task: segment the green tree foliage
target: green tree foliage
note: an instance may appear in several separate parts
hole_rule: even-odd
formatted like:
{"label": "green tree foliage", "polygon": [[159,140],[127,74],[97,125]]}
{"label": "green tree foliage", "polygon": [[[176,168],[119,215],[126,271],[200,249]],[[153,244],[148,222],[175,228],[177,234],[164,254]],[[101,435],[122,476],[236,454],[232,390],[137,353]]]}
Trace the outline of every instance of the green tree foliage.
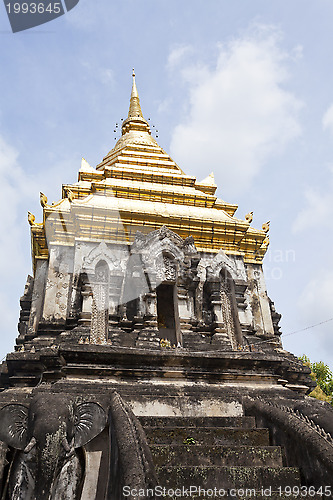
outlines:
{"label": "green tree foliage", "polygon": [[333,407],[333,374],[328,365],[321,361],[312,363],[309,358],[305,355],[299,358],[303,363],[311,369],[311,377],[318,385],[310,395],[311,396],[329,402]]}

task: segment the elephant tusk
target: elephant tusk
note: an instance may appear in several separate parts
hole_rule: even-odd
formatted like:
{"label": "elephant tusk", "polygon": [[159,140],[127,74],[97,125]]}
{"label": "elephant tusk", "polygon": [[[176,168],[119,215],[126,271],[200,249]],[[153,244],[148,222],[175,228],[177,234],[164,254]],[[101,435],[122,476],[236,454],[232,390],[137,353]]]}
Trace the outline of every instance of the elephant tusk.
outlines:
{"label": "elephant tusk", "polygon": [[62,444],[66,452],[68,452],[72,449],[71,448],[68,442],[67,437],[64,437],[62,440]]}
{"label": "elephant tusk", "polygon": [[24,453],[28,453],[33,449],[36,444],[36,442],[37,442],[35,437],[32,437],[30,441],[26,447],[24,449]]}
{"label": "elephant tusk", "polygon": [[74,440],[72,440],[71,445],[68,442],[67,437],[64,437],[62,440],[62,444],[66,452],[66,456],[69,457],[73,455],[74,451]]}

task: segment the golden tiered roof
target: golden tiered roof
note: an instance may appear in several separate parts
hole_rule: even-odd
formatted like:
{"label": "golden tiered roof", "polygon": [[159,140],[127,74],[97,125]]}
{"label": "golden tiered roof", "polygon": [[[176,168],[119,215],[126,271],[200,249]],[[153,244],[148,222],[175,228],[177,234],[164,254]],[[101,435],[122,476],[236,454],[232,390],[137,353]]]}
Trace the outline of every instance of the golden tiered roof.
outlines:
{"label": "golden tiered roof", "polygon": [[31,225],[33,261],[40,258],[47,259],[50,242],[65,245],[74,245],[75,241],[99,241],[103,240],[121,243],[132,243],[137,231],[147,233],[164,225],[183,238],[193,236],[198,251],[218,252],[222,248],[227,254],[242,255],[247,263],[261,263],[268,246],[268,238],[265,231],[250,227],[251,216],[244,220],[233,217],[238,205],[227,203],[215,196],[217,187],[212,174],[199,183],[194,176],[186,175],[161,147],[151,135],[149,124],[143,117],[133,71],[133,83],[128,116],[122,125],[122,135],[114,147],[94,169],[83,159],[77,183],[69,185],[63,185],[61,202],[48,206],[46,196],[40,195],[43,208],[43,222],[36,225],[30,214],[29,221]]}

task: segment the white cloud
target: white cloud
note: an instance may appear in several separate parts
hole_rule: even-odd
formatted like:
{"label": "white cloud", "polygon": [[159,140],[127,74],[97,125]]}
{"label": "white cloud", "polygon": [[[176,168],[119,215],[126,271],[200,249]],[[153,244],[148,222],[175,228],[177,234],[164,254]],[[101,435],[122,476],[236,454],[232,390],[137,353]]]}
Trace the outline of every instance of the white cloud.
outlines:
{"label": "white cloud", "polygon": [[193,51],[192,47],[188,45],[177,45],[177,46],[173,48],[169,55],[168,59],[167,66],[169,70],[172,70],[178,67],[180,63],[184,60],[185,57],[190,55]]}
{"label": "white cloud", "polygon": [[[17,335],[17,326],[19,307],[19,298],[23,291],[28,258],[30,253],[28,248],[24,256],[24,231],[28,232],[26,216],[22,219],[22,202],[30,196],[32,184],[18,163],[18,153],[0,135],[0,183],[1,187],[0,204],[1,223],[0,238],[0,323],[2,335],[0,357],[4,356],[8,350],[12,350],[14,340]],[[18,289],[18,283],[22,285],[19,293]]]}
{"label": "white cloud", "polygon": [[[0,206],[1,221],[0,242],[0,271],[2,277],[12,275],[16,272],[21,261],[19,243],[21,235],[22,222],[19,217],[22,200],[28,198],[32,190],[33,184],[18,164],[18,154],[0,135],[0,183],[1,187]],[[12,269],[7,262],[16,262]],[[28,224],[25,218],[24,225]]]}
{"label": "white cloud", "polygon": [[[204,62],[193,63],[187,59],[189,48],[178,48],[169,56],[174,72],[178,69],[178,77],[189,86],[189,101],[185,119],[174,130],[171,142],[171,152],[174,158],[186,171],[198,172],[204,169],[215,171],[216,177],[230,192],[239,193],[251,182],[272,155],[276,155],[291,141],[299,136],[301,132],[298,116],[302,103],[285,87],[288,80],[288,64],[295,58],[285,53],[279,46],[279,35],[269,26],[228,43],[219,45],[216,66],[212,69]],[[298,47],[297,54],[301,53]]]}
{"label": "white cloud", "polygon": [[329,106],[329,107],[325,113],[322,120],[323,129],[329,131],[333,136],[333,104]]}
{"label": "white cloud", "polygon": [[327,181],[325,192],[322,191],[315,188],[308,188],[305,192],[305,197],[306,203],[304,207],[297,216],[293,225],[293,230],[295,233],[314,228],[318,228],[333,229],[333,167],[331,167],[331,179]]}
{"label": "white cloud", "polygon": [[329,353],[333,351],[333,336],[332,334],[333,322],[324,322],[333,317],[332,305],[333,303],[333,272],[330,267],[330,263],[328,263],[328,269],[323,269],[315,274],[315,278],[311,279],[305,287],[299,298],[298,305],[299,310],[304,320],[304,324],[311,326],[322,322],[322,324],[308,330],[308,334],[305,330],[302,335],[316,335],[316,349],[318,359],[324,358]]}
{"label": "white cloud", "polygon": [[0,359],[13,349],[14,341],[18,334],[17,327],[19,316],[19,299],[23,292],[27,274],[31,272],[30,232],[27,217],[27,210],[33,211],[36,215],[36,221],[41,220],[41,209],[39,205],[39,190],[45,192],[49,198],[49,202],[58,201],[59,197],[59,186],[73,168],[73,160],[55,161],[44,172],[37,182],[29,176],[19,163],[19,153],[0,134],[0,184],[1,188],[0,199],[0,327],[1,334],[0,353]]}
{"label": "white cloud", "polygon": [[318,324],[319,325],[297,334],[297,339],[302,340],[298,344],[298,349],[302,349],[314,361],[323,360],[333,366],[332,354],[333,350],[333,321],[325,322],[333,316],[333,274],[331,257],[332,253],[333,207],[333,166],[331,166],[329,174],[324,185],[308,187],[304,194],[304,205],[297,215],[292,227],[294,234],[304,232],[306,240],[302,252],[308,256],[301,279],[306,280],[302,291],[299,295],[297,306],[298,315],[301,319],[301,323],[307,327]]}
{"label": "white cloud", "polygon": [[[300,302],[303,312],[306,313],[311,308],[314,310],[318,320],[318,318],[323,320],[333,316],[332,306],[333,302],[333,271],[330,269],[323,271],[308,283],[300,297]],[[325,312],[330,312],[326,316],[325,318]]]}
{"label": "white cloud", "polygon": [[165,113],[170,112],[170,111],[172,108],[172,99],[164,99],[158,103],[157,108],[158,113]]}
{"label": "white cloud", "polygon": [[[333,228],[333,167],[331,167],[331,178],[327,180],[325,191],[317,188],[308,188],[305,194],[306,205],[298,214],[293,225],[293,232],[298,233],[305,231],[312,235],[306,246],[309,254],[308,264],[304,275],[309,277],[299,297],[298,304],[298,311],[304,325],[311,326],[325,321],[333,317],[333,276],[330,247],[332,246],[331,236]],[[320,325],[298,334],[299,339],[303,334],[302,344],[309,344],[309,353],[313,360],[324,360],[332,366],[333,339],[332,331],[333,321]],[[318,232],[313,235],[313,230]]]}
{"label": "white cloud", "polygon": [[86,58],[81,61],[81,65],[86,71],[86,78],[91,79],[92,75],[96,81],[105,85],[109,86],[113,86],[115,82],[115,76],[113,68],[104,67],[98,64],[97,60],[90,60]]}

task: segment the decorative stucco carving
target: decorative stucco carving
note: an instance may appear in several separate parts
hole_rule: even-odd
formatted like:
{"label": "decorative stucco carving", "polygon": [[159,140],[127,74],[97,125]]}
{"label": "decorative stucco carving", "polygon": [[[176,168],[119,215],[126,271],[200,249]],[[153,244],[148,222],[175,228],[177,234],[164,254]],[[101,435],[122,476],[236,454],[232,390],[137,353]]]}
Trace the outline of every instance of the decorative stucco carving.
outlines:
{"label": "decorative stucco carving", "polygon": [[82,271],[90,273],[95,271],[95,268],[98,263],[103,260],[108,264],[110,272],[114,269],[118,269],[121,265],[121,261],[118,256],[113,250],[108,247],[104,241],[103,241],[93,249],[90,252],[83,260]]}
{"label": "decorative stucco carving", "polygon": [[134,253],[141,253],[143,263],[147,265],[153,265],[156,261],[159,258],[164,254],[172,255],[177,261],[184,261],[184,240],[165,226],[164,226],[158,230],[152,232],[147,235],[137,232],[131,250]]}
{"label": "decorative stucco carving", "polygon": [[15,403],[4,406],[0,411],[0,439],[14,449],[16,453],[11,455],[12,462],[8,473],[6,498],[13,500],[33,498],[40,500],[58,499],[69,500],[81,498],[80,491],[80,484],[84,477],[84,467],[80,458],[80,448],[86,445],[102,432],[107,423],[107,415],[103,408],[97,403],[88,401],[78,404],[67,394],[45,394],[41,393],[34,396],[29,406]]}
{"label": "decorative stucco carving", "polygon": [[233,314],[232,307],[232,293],[230,283],[226,280],[221,279],[221,290],[220,295],[221,299],[222,315],[224,323],[227,333],[229,339],[230,339],[232,347],[234,348],[236,347],[235,336],[236,332],[235,321]]}
{"label": "decorative stucco carving", "polygon": [[107,339],[108,321],[108,307],[109,285],[109,274],[107,265],[104,260],[96,266],[94,281],[92,285],[92,302],[91,325],[91,334],[90,338],[92,343],[96,344],[105,343]]}
{"label": "decorative stucco carving", "polygon": [[166,281],[174,282],[179,278],[184,280],[188,278],[191,273],[191,280],[193,277],[191,272],[199,260],[199,255],[195,247],[193,238],[189,237],[184,240],[179,236],[165,226],[157,230],[152,232],[147,235],[137,232],[134,242],[131,248],[131,254],[140,254],[143,266],[146,272],[154,276],[156,284]]}
{"label": "decorative stucco carving", "polygon": [[220,273],[222,269],[226,269],[234,280],[241,279],[245,279],[245,271],[243,272],[238,268],[234,260],[227,256],[225,252],[221,249],[215,257],[213,258],[209,264],[211,276],[218,278]]}

